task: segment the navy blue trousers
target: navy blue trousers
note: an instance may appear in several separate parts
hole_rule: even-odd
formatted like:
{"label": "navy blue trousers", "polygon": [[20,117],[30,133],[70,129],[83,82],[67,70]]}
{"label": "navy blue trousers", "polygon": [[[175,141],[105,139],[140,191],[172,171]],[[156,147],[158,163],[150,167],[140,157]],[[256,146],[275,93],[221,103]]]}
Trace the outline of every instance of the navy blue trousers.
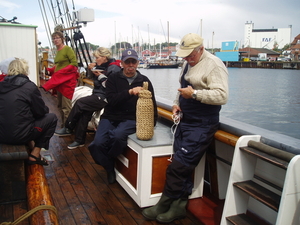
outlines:
{"label": "navy blue trousers", "polygon": [[129,135],[136,132],[136,121],[132,120],[128,120],[120,122],[116,122],[105,119],[101,119],[96,132],[95,137],[93,141],[88,148],[95,162],[100,165],[103,166],[106,171],[110,171],[114,170],[114,166],[115,158],[122,153],[126,149],[127,145],[127,139]]}
{"label": "navy blue trousers", "polygon": [[210,144],[213,139],[214,134],[217,130],[219,125],[219,118],[209,118],[211,119],[203,118],[201,122],[196,122],[190,123],[182,121],[178,125],[175,133],[173,147],[174,153],[172,161],[167,168],[166,175],[166,181],[163,193],[167,196],[172,198],[179,199],[177,198],[187,199],[192,192],[193,184],[192,176],[195,168],[197,166]]}

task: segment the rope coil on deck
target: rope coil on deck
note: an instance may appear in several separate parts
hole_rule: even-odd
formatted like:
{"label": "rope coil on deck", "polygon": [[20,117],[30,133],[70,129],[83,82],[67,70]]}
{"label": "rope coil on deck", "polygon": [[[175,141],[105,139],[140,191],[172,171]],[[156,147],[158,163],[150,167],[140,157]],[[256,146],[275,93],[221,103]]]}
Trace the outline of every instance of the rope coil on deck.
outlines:
{"label": "rope coil on deck", "polygon": [[294,154],[281,150],[267,145],[260,142],[252,141],[254,140],[249,140],[248,145],[250,147],[256,148],[257,149],[263,152],[276,157],[285,161],[288,162],[295,156]]}
{"label": "rope coil on deck", "polygon": [[2,222],[0,225],[15,225],[19,223],[33,214],[40,210],[52,210],[55,214],[57,217],[57,210],[55,206],[49,205],[42,205],[38,206],[34,208],[18,218],[18,219],[13,222]]}

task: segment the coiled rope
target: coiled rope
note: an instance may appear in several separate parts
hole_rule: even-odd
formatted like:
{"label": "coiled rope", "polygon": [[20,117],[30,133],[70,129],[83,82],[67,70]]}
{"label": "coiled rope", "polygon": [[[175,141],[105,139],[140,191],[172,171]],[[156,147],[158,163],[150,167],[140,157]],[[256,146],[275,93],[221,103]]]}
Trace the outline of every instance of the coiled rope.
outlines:
{"label": "coiled rope", "polygon": [[49,205],[42,205],[38,206],[34,208],[18,218],[18,219],[13,222],[2,222],[0,225],[15,225],[19,223],[33,214],[40,210],[52,210],[55,214],[57,217],[57,210],[55,206]]}
{"label": "coiled rope", "polygon": [[[182,115],[182,113],[180,112],[176,114],[174,114],[172,115],[173,123],[172,127],[171,128],[171,132],[173,135],[172,148],[173,150],[174,139],[175,141],[175,135],[177,127],[180,122]],[[173,152],[168,160],[170,162],[172,162],[172,160]]]}

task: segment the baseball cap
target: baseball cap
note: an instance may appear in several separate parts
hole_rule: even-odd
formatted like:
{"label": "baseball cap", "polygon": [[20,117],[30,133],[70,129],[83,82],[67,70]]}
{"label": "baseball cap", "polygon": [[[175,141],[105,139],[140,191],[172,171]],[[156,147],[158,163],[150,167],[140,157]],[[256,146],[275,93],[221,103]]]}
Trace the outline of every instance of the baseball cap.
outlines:
{"label": "baseball cap", "polygon": [[188,34],[187,34],[181,39],[179,48],[176,53],[176,56],[182,57],[186,57],[197,47],[203,44],[203,38],[199,35],[194,33],[190,33]]}
{"label": "baseball cap", "polygon": [[132,49],[127,49],[123,51],[122,54],[121,60],[124,61],[125,61],[130,58],[132,58],[138,60],[138,56],[136,51]]}

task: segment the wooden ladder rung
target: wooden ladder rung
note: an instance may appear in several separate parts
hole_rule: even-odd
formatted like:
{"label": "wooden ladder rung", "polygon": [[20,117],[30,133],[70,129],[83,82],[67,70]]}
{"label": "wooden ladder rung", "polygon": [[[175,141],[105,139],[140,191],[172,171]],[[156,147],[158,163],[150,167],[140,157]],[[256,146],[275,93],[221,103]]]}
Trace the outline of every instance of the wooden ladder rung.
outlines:
{"label": "wooden ladder rung", "polygon": [[278,212],[280,201],[281,197],[275,193],[256,183],[251,180],[247,180],[249,181],[237,182],[233,184],[233,185],[238,188],[247,193],[248,195],[261,202],[264,204],[277,212]]}
{"label": "wooden ladder rung", "polygon": [[241,150],[249,154],[254,155],[259,158],[272,164],[279,167],[284,169],[286,170],[288,166],[289,162],[286,161],[278,158],[274,156],[268,154],[257,149],[251,147],[245,146],[247,147],[240,147],[240,151]]}
{"label": "wooden ladder rung", "polygon": [[258,224],[257,221],[254,220],[245,214],[239,214],[237,215],[230,216],[225,218],[234,225],[256,225]]}

